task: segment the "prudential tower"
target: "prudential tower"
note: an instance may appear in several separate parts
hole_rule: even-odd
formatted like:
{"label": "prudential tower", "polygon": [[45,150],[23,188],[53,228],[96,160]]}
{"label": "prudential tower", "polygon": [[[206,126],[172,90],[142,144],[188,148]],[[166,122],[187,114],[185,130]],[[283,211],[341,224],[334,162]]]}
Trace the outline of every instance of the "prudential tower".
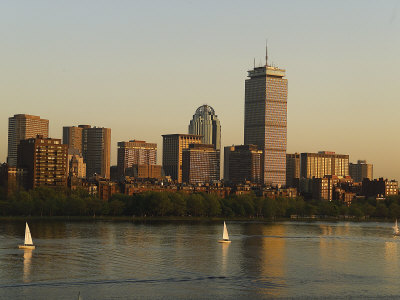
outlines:
{"label": "prudential tower", "polygon": [[213,144],[218,151],[221,147],[221,126],[217,116],[214,110],[211,106],[207,105],[203,105],[198,108],[193,116],[193,118],[190,122],[188,130],[190,134],[203,135],[202,142],[204,144]]}
{"label": "prudential tower", "polygon": [[245,105],[244,128],[244,143],[257,145],[259,149],[263,151],[262,171],[263,181],[266,185],[278,186],[284,186],[286,183],[286,157],[287,135],[287,100],[288,82],[285,78],[285,70],[268,65],[268,56],[266,50],[266,65],[258,67],[254,66],[253,70],[248,71],[248,78],[245,82]]}

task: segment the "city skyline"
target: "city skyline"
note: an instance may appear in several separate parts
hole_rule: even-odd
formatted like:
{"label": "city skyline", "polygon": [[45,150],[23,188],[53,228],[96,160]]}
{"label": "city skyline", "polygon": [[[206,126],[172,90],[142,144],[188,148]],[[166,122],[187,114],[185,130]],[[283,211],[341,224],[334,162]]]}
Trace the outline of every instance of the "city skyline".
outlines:
{"label": "city skyline", "polygon": [[[215,4],[205,20],[198,19],[195,11],[204,12],[210,4],[186,4],[180,10],[162,15],[164,6],[160,2],[154,17],[144,23],[156,20],[158,26],[178,16],[171,26],[158,31],[153,27],[140,33],[132,24],[138,24],[142,19],[134,12],[135,4],[123,3],[109,10],[106,1],[96,8],[96,13],[85,18],[92,7],[86,3],[75,16],[73,7],[60,7],[45,1],[37,9],[51,11],[40,21],[34,21],[35,9],[26,1],[24,10],[17,4],[3,4],[1,23],[5,37],[2,99],[5,104],[1,111],[0,138],[3,142],[0,152],[0,161],[5,163],[7,154],[7,119],[15,114],[33,114],[50,121],[49,138],[62,138],[62,126],[70,124],[93,124],[112,129],[112,165],[116,165],[117,141],[134,139],[151,141],[160,145],[159,158],[160,162],[162,134],[184,132],[195,108],[206,103],[217,111],[222,127],[222,147],[242,144],[244,109],[243,111],[245,73],[252,68],[254,56],[257,66],[263,56],[265,39],[269,39],[269,51],[272,62],[287,70],[287,77],[290,82],[288,110],[288,153],[315,152],[323,150],[349,154],[351,163],[364,159],[374,165],[374,177],[399,178],[400,161],[387,161],[386,156],[395,154],[398,143],[395,139],[397,128],[398,91],[396,84],[400,68],[396,54],[400,48],[400,40],[396,33],[400,26],[396,11],[396,2],[388,1],[380,5],[371,1],[353,1],[343,10],[343,5],[310,1],[303,9],[296,3],[288,4],[255,2],[251,10],[238,3],[230,5],[227,13],[225,4]],[[152,6],[146,5],[139,10],[145,18],[150,16]],[[119,12],[126,10],[117,22],[106,14]],[[259,18],[269,7],[275,12],[268,18]],[[285,23],[278,29],[273,23],[284,17]],[[92,24],[99,25],[104,35],[96,34]],[[186,30],[182,25],[186,19],[192,21]],[[159,89],[148,89],[155,81]],[[71,16],[80,26],[70,23]],[[132,37],[127,37],[128,30],[132,30]],[[183,75],[186,85],[180,85]],[[221,15],[226,22],[220,22]],[[32,49],[27,56],[26,49]],[[143,130],[143,121],[147,128]]]}

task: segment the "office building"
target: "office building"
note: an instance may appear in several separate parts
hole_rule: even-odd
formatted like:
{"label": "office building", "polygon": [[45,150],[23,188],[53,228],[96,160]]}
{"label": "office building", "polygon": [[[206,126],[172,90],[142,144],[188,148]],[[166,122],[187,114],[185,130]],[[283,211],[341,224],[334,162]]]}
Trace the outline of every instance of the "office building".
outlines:
{"label": "office building", "polygon": [[322,178],[329,175],[334,175],[344,177],[349,176],[349,155],[335,154],[335,152],[321,151],[317,153],[301,153],[301,169],[300,176],[303,178]]}
{"label": "office building", "polygon": [[367,164],[366,160],[358,160],[357,163],[350,163],[349,166],[349,173],[352,178],[353,178],[354,182],[362,182],[364,178],[368,178],[369,180],[373,180],[373,165],[371,164]]}
{"label": "office building", "polygon": [[104,178],[110,178],[110,164],[111,142],[111,129],[100,127],[92,127],[89,125],[79,125],[78,127],[72,126],[67,126],[63,127],[63,141],[67,144],[69,149],[79,150],[83,157],[84,163],[86,163],[86,177],[88,178],[97,175]]}
{"label": "office building", "polygon": [[118,142],[118,155],[117,160],[118,176],[125,176],[125,170],[135,165],[157,165],[157,143],[147,143],[144,141],[132,140],[128,142]]}
{"label": "office building", "polygon": [[25,114],[17,114],[9,118],[8,127],[8,154],[7,161],[8,165],[13,167],[17,166],[17,158],[18,146],[21,140],[29,139],[30,138],[35,138],[38,134],[46,138],[48,137],[49,125],[49,121],[45,119],[42,119],[38,116],[29,115]]}
{"label": "office building", "polygon": [[221,150],[221,126],[217,116],[214,110],[211,106],[207,105],[201,105],[196,111],[188,127],[188,134],[202,135],[202,144],[213,144],[216,150]]}
{"label": "office building", "polygon": [[171,176],[171,179],[176,181],[181,184],[182,180],[182,156],[183,150],[189,148],[189,144],[200,144],[202,136],[198,135],[186,134],[171,134],[167,135],[162,135],[163,139],[163,160],[162,164],[164,172],[166,176]]}
{"label": "office building", "polygon": [[289,187],[299,187],[300,171],[300,155],[299,153],[296,153],[292,154],[286,154],[286,185]]}
{"label": "office building", "polygon": [[20,141],[18,148],[18,155],[17,160],[18,164],[18,168],[24,168],[28,171],[25,189],[32,189],[40,186],[57,187],[67,187],[67,145],[61,144],[61,139],[45,138],[41,136]]}
{"label": "office building", "polygon": [[215,145],[199,144],[190,144],[189,148],[183,149],[182,158],[182,181],[191,184],[199,184],[212,183],[220,179],[220,151],[215,149]]}
{"label": "office building", "polygon": [[258,146],[258,149],[263,151],[262,168],[262,174],[263,182],[268,185],[279,186],[284,186],[286,182],[286,153],[287,131],[287,98],[288,82],[285,78],[285,70],[274,67],[268,65],[268,60],[266,55],[266,65],[261,67],[255,67],[247,73],[249,78],[245,82],[245,105],[244,128],[244,144],[248,145],[252,144]]}
{"label": "office building", "polygon": [[83,125],[81,125],[77,127],[75,126],[64,126],[63,129],[63,144],[69,145],[68,146],[68,150],[73,149],[78,151],[82,154],[82,133],[83,129],[81,126]]}
{"label": "office building", "polygon": [[84,128],[82,132],[83,140],[83,157],[86,164],[86,177],[88,178],[95,175],[99,175],[101,177],[109,179],[110,177],[110,163],[111,141],[111,129],[108,128],[92,127],[90,128]]}
{"label": "office building", "polygon": [[247,181],[258,184],[262,184],[262,161],[263,151],[258,149],[256,145],[238,145],[234,146],[228,146],[224,148],[224,181],[227,183],[237,184],[244,183]]}

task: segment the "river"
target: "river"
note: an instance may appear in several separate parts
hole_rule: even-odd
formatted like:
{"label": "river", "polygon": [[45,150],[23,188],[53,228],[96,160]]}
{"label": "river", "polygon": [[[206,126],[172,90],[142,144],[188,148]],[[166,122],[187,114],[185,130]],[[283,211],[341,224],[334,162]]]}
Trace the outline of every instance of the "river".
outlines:
{"label": "river", "polygon": [[36,250],[18,250],[18,245],[23,243],[25,223],[20,221],[0,221],[0,299],[78,299],[79,292],[83,300],[89,299],[182,298],[222,299],[233,298],[251,298],[358,297],[400,297],[399,238],[392,237],[390,223],[312,222],[295,222],[265,223],[227,221],[227,225],[232,243],[223,245],[216,241],[222,236],[223,223],[201,222],[151,222],[144,223],[100,221],[30,221],[29,223]]}

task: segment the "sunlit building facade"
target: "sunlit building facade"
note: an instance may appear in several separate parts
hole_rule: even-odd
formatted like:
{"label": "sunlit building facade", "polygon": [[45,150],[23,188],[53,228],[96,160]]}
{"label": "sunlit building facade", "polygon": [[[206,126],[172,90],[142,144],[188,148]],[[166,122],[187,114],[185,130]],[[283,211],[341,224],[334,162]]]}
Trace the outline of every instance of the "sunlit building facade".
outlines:
{"label": "sunlit building facade", "polygon": [[125,170],[135,165],[157,165],[157,143],[147,143],[144,141],[132,140],[128,142],[118,142],[117,165],[119,177],[125,175]]}
{"label": "sunlit building facade", "polygon": [[349,155],[336,154],[335,152],[325,151],[321,151],[317,153],[301,153],[301,174],[300,174],[302,178],[322,178],[329,175],[334,175],[344,177],[349,176]]}
{"label": "sunlit building facade", "polygon": [[215,149],[214,145],[200,144],[190,144],[188,148],[183,150],[182,157],[182,181],[191,184],[199,184],[212,183],[218,181],[220,178],[220,151]]}
{"label": "sunlit building facade", "polygon": [[214,145],[216,150],[221,150],[221,127],[219,119],[214,110],[211,106],[207,105],[201,105],[196,111],[188,127],[188,134],[202,135],[202,144],[210,144]]}
{"label": "sunlit building facade", "polygon": [[259,150],[263,150],[263,173],[262,171],[263,182],[268,185],[283,186],[286,184],[286,152],[287,130],[287,100],[288,82],[285,78],[285,70],[266,65],[261,67],[256,67],[248,72],[248,78],[245,82],[245,101],[244,144],[248,145],[250,144],[257,145]]}
{"label": "sunlit building facade", "polygon": [[163,160],[162,164],[165,176],[171,176],[171,179],[176,181],[181,184],[182,181],[182,156],[183,150],[189,148],[189,144],[200,144],[202,136],[198,135],[186,134],[170,134],[168,135],[162,135],[163,139]]}
{"label": "sunlit building facade", "polygon": [[30,138],[34,138],[38,135],[48,138],[49,126],[49,121],[45,119],[42,119],[38,116],[29,115],[25,114],[17,114],[9,118],[8,127],[8,153],[7,162],[9,166],[17,166],[17,158],[18,146],[21,140],[29,139]]}

